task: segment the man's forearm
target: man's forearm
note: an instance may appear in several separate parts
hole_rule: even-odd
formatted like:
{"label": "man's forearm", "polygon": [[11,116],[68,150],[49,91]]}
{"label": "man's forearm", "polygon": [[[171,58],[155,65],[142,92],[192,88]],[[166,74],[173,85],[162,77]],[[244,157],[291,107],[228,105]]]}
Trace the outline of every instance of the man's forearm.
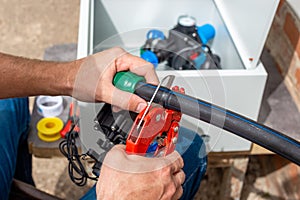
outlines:
{"label": "man's forearm", "polygon": [[40,95],[44,94],[51,95],[71,95],[77,71],[81,64],[81,60],[70,62],[52,62],[28,59],[4,54],[0,53],[0,77],[1,75],[0,84],[0,98],[18,97]]}
{"label": "man's forearm", "polygon": [[112,84],[115,74],[120,71],[130,71],[144,77],[148,83],[158,84],[158,80],[153,65],[138,57],[128,53],[121,48],[116,47],[105,50],[81,59],[70,62],[51,62],[21,58],[0,53],[0,98],[18,97],[42,95],[65,95],[72,96],[80,101],[95,102],[106,102],[124,109],[139,112],[147,106],[146,101],[136,95],[123,91],[119,90]]}

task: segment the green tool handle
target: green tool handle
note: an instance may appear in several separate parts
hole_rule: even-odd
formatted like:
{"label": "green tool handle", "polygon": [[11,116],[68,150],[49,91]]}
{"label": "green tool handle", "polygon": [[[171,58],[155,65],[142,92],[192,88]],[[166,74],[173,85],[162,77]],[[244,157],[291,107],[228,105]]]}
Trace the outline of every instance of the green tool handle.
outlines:
{"label": "green tool handle", "polygon": [[117,73],[116,74],[113,80],[113,83],[118,89],[132,93],[134,93],[138,82],[144,82],[146,81],[144,77],[140,76],[137,75],[131,72],[122,71]]}

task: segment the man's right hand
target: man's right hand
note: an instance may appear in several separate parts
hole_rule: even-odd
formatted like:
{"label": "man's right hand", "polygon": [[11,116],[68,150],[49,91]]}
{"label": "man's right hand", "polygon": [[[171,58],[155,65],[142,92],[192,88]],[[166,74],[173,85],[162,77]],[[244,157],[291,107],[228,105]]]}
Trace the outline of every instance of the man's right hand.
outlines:
{"label": "man's right hand", "polygon": [[125,145],[117,145],[109,151],[105,158],[97,185],[97,199],[124,199],[128,200],[133,199],[142,199],[146,200],[161,199],[179,199],[183,192],[182,185],[185,179],[185,175],[182,169],[183,167],[183,161],[180,155],[176,151],[165,157],[155,158],[151,158],[135,155],[128,155],[125,151]]}

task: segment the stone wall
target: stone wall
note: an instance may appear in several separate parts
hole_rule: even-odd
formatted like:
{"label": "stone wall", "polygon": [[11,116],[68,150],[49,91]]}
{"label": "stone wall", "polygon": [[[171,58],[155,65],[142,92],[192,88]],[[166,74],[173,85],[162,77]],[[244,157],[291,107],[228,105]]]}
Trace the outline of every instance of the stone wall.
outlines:
{"label": "stone wall", "polygon": [[281,0],[274,19],[268,38],[266,42],[266,47],[274,58],[277,64],[277,68],[281,73],[284,78],[285,83],[300,111],[300,20],[299,15],[295,11],[295,7],[291,6],[289,2],[285,0]]}

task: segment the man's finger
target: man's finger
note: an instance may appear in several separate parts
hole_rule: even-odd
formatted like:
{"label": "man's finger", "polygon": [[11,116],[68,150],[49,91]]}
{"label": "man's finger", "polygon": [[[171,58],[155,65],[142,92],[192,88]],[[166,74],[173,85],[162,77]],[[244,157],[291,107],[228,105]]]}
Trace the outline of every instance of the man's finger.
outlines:
{"label": "man's finger", "polygon": [[164,158],[168,159],[167,160],[171,162],[171,171],[169,171],[173,174],[172,175],[178,172],[183,168],[184,164],[183,160],[180,154],[176,151],[175,151]]}
{"label": "man's finger", "polygon": [[179,188],[178,187],[175,193],[172,198],[172,200],[177,200],[181,198],[179,197],[181,197],[183,193],[183,189],[181,185]]}
{"label": "man's finger", "polygon": [[175,184],[177,188],[179,187],[184,183],[185,179],[185,174],[183,170],[181,169],[180,171],[175,174],[174,174],[173,178],[175,182]]}
{"label": "man's finger", "polygon": [[132,72],[137,74],[141,76],[144,76],[146,80],[146,82],[157,85],[159,82],[159,81],[154,68],[152,64],[148,63],[150,64],[148,64],[141,66],[130,69]]}
{"label": "man's finger", "polygon": [[114,87],[110,102],[113,105],[115,105],[123,109],[133,111],[138,113],[142,111],[147,105],[146,101],[139,97],[137,95],[122,91]]}
{"label": "man's finger", "polygon": [[116,61],[117,69],[119,71],[127,71],[128,69],[132,72],[138,75],[145,77],[146,81],[149,83],[154,84],[158,84],[159,82],[158,78],[155,72],[154,66],[149,62],[146,61],[139,57],[126,53],[128,54],[123,54],[122,56],[118,57]]}
{"label": "man's finger", "polygon": [[118,112],[122,110],[120,107],[114,105],[113,107],[112,105],[112,111],[114,112]]}
{"label": "man's finger", "polygon": [[123,144],[119,144],[115,145],[112,149],[116,149],[124,152],[126,148],[127,147]]}

